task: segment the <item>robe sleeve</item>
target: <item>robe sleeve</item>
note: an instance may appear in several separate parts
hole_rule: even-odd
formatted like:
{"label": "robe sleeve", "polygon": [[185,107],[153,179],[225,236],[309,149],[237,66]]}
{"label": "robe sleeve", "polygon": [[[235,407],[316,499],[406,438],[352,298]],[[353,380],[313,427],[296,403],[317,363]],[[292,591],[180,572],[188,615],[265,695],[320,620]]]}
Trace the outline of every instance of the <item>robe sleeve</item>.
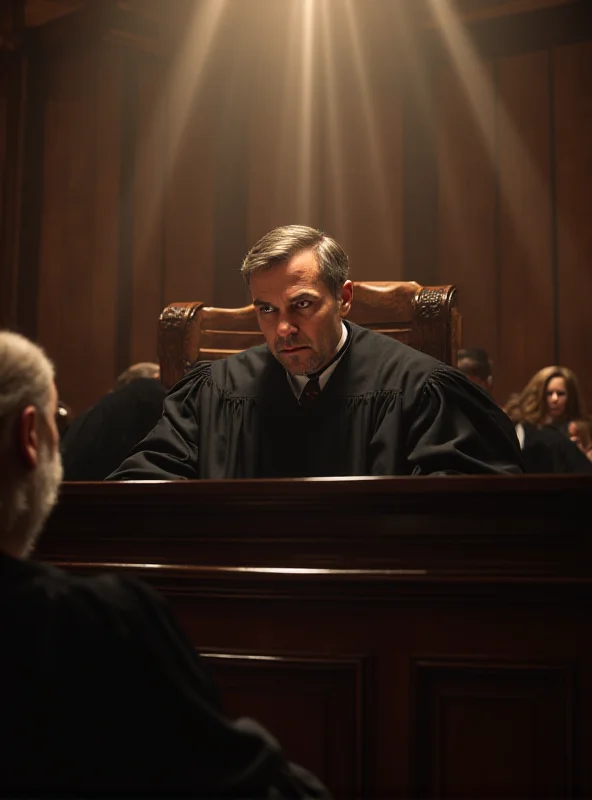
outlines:
{"label": "robe sleeve", "polygon": [[514,428],[506,414],[495,404],[487,394],[458,371],[448,367],[436,367],[416,390],[409,386],[405,394],[406,412],[409,422],[407,442],[407,458],[411,473],[415,475],[444,474],[522,474],[524,469],[520,448]]}
{"label": "robe sleeve", "polygon": [[164,400],[162,416],[150,433],[131,450],[129,454],[116,470],[106,477],[107,481],[162,480],[198,479],[198,426],[196,410],[202,393],[210,391],[212,386],[210,364],[204,363],[199,365],[176,384]]}
{"label": "robe sleeve", "polygon": [[[152,727],[150,750],[169,763],[167,772],[175,789],[201,797],[298,799],[330,798],[328,791],[320,781],[305,769],[289,762],[275,738],[259,723],[245,717],[232,722],[224,714],[218,692],[195,648],[178,625],[167,602],[147,586],[138,581],[106,575],[96,580],[104,582],[113,616],[114,638],[117,642],[113,654],[117,664],[114,679],[121,683],[113,695],[118,707],[113,712],[134,719],[138,709],[149,705],[151,719],[158,722]],[[144,734],[138,729],[138,739]]]}

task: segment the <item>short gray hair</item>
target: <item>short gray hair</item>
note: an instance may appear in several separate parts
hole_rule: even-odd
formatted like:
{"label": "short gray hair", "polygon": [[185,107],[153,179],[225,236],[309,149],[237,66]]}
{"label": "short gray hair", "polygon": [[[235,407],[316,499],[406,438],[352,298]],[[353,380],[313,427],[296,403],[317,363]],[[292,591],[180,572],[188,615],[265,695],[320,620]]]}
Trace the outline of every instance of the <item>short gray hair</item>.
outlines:
{"label": "short gray hair", "polygon": [[160,372],[160,365],[155,362],[139,362],[132,365],[118,376],[115,382],[115,388],[120,387],[128,384],[137,379],[146,378],[159,378]]}
{"label": "short gray hair", "polygon": [[322,231],[306,226],[290,225],[276,228],[262,237],[249,252],[243,261],[241,272],[248,287],[252,273],[270,269],[288,260],[301,251],[311,249],[315,252],[321,278],[336,298],[349,275],[348,256],[337,242]]}
{"label": "short gray hair", "polygon": [[41,348],[20,334],[8,331],[0,331],[0,455],[6,455],[13,440],[14,426],[19,415],[28,405],[33,405],[45,414],[48,410],[55,373],[53,365]]}

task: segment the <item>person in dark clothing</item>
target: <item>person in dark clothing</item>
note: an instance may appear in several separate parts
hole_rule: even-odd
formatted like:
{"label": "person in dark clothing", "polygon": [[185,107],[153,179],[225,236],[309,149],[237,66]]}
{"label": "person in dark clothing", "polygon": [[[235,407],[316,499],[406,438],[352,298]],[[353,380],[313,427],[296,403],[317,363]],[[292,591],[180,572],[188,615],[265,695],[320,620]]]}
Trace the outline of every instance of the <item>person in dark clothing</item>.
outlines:
{"label": "person in dark clothing", "polygon": [[522,459],[513,428],[502,411],[460,372],[408,346],[344,320],[351,306],[354,286],[348,278],[348,258],[336,241],[316,230],[301,226],[290,226],[269,232],[247,255],[242,270],[250,288],[259,323],[267,343],[211,364],[200,364],[173,388],[164,402],[164,414],[154,429],[108,478],[112,480],[458,474],[485,473],[522,473]]}
{"label": "person in dark clothing", "polygon": [[493,370],[491,360],[486,350],[482,348],[464,348],[458,350],[457,359],[457,369],[467,376],[471,381],[479,386],[490,395],[492,394],[493,378]]}
{"label": "person in dark clothing", "polygon": [[574,442],[568,439],[558,427],[551,425],[538,426],[526,421],[518,424],[517,434],[521,443],[526,472],[530,474],[552,474],[581,473],[592,474],[592,463]]}
{"label": "person in dark clothing", "polygon": [[166,390],[158,379],[150,377],[135,377],[130,380],[119,382],[114,389],[73,420],[63,436],[61,446],[65,481],[101,481],[118,466],[131,450],[156,424],[161,416]]}
{"label": "person in dark clothing", "polygon": [[573,371],[566,367],[558,365],[552,365],[539,370],[531,379],[515,400],[519,407],[521,419],[537,426],[552,425],[560,429],[564,435],[568,436],[567,428],[570,421],[574,419],[586,419],[586,413],[584,403],[577,376]]}
{"label": "person in dark clothing", "polygon": [[141,582],[111,574],[82,578],[27,559],[57,498],[62,474],[55,414],[57,401],[52,365],[40,349],[20,335],[0,332],[0,618],[2,709],[0,716],[0,795],[13,797],[188,796],[195,798],[268,798],[272,800],[330,797],[324,786],[306,770],[289,762],[272,735],[252,719],[228,720],[217,691],[198,655],[177,624],[164,600]]}
{"label": "person in dark clothing", "polygon": [[288,762],[271,734],[254,720],[244,718],[231,723],[225,716],[219,694],[190,641],[184,636],[163,600],[142,583],[109,575],[87,578],[72,577],[60,570],[0,553],[0,630],[3,652],[0,674],[5,692],[0,720],[4,744],[0,754],[1,792],[41,795],[102,794],[189,794],[193,797],[328,798],[322,785],[305,770]]}

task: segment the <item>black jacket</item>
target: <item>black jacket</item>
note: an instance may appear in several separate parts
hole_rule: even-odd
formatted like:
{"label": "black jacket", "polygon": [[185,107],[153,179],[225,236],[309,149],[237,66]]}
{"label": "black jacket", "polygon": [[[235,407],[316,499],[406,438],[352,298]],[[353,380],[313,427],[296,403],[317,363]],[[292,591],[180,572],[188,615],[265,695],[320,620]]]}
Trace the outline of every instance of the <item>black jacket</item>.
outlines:
{"label": "black jacket", "polygon": [[231,722],[224,715],[218,693],[199,657],[176,623],[163,599],[142,583],[109,575],[86,578],[74,577],[41,563],[22,561],[0,554],[0,685],[3,691],[0,718],[0,793],[4,796],[40,796],[155,795],[189,794],[195,798],[328,798],[325,788],[306,771],[289,763],[271,734],[248,718]]}

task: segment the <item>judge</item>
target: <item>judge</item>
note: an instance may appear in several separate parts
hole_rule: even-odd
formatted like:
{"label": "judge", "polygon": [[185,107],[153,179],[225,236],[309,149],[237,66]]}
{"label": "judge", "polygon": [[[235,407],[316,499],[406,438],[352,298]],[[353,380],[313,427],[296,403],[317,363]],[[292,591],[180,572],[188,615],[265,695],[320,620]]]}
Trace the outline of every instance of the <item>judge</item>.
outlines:
{"label": "judge", "polygon": [[27,558],[55,501],[62,473],[55,413],[58,403],[51,364],[39,348],[17,334],[0,332],[0,619],[2,710],[0,717],[0,795],[14,797],[170,797],[182,795],[194,798],[328,798],[325,788],[307,771],[288,762],[272,735],[250,718],[231,722],[224,714],[218,693],[193,646],[180,629],[163,599],[138,581],[107,574],[81,578]]}
{"label": "judge", "polygon": [[522,460],[515,433],[506,415],[460,372],[411,347],[346,321],[353,297],[353,284],[348,278],[348,258],[337,242],[322,232],[302,225],[277,228],[263,237],[246,256],[242,268],[266,343],[214,363],[200,363],[171,390],[164,403],[163,416],[148,436],[138,444],[110,478],[116,480],[222,478],[271,478],[288,477],[522,473]]}

